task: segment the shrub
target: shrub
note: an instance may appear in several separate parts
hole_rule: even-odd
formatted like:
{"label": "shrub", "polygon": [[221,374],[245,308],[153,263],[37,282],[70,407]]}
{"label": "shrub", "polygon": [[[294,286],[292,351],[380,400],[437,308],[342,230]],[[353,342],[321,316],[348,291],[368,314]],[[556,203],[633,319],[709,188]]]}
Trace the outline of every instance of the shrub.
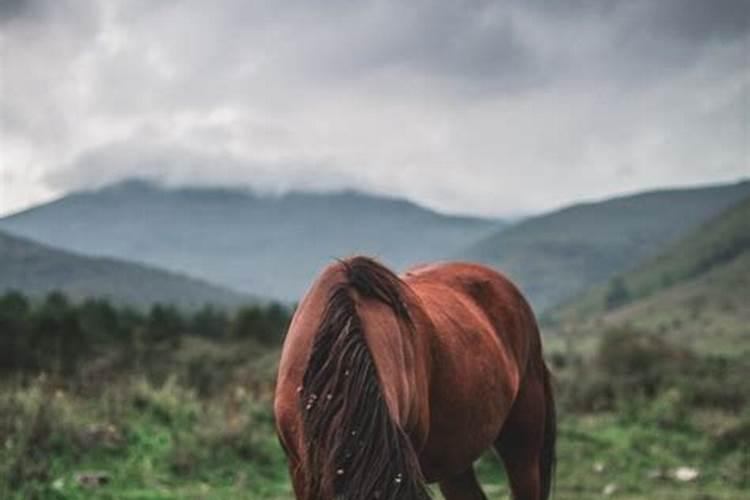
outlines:
{"label": "shrub", "polygon": [[618,276],[612,279],[607,290],[605,297],[605,306],[607,310],[615,309],[627,303],[630,299],[630,293],[623,278]]}
{"label": "shrub", "polygon": [[178,385],[176,376],[172,375],[158,388],[150,384],[146,379],[142,379],[136,383],[133,391],[132,400],[134,408],[141,412],[149,414],[158,421],[164,424],[175,425],[192,425],[195,421],[200,409],[199,403],[193,391]]}

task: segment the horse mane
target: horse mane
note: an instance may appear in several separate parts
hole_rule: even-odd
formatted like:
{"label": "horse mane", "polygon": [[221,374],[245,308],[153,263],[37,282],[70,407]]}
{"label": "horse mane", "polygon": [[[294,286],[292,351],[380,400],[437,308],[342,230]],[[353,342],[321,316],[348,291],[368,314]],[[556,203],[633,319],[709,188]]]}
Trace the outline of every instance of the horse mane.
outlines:
{"label": "horse mane", "polygon": [[345,279],[331,290],[313,345],[304,376],[299,400],[305,444],[302,460],[308,499],[334,499],[355,500],[375,498],[381,500],[421,500],[429,497],[414,449],[407,435],[390,416],[373,358],[368,347],[351,291],[385,304],[411,328],[412,322],[402,297],[402,282],[395,274],[374,260],[364,257],[355,257],[341,262]]}

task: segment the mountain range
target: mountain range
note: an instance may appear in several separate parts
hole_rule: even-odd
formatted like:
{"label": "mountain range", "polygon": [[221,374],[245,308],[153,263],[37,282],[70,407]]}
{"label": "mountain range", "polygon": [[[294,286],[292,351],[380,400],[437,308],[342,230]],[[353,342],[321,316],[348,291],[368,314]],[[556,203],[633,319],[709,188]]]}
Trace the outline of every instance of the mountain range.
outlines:
{"label": "mountain range", "polygon": [[0,219],[0,229],[53,246],[84,254],[132,260],[193,276],[259,296],[290,301],[298,300],[318,272],[334,259],[356,253],[374,255],[397,269],[455,255],[468,243],[500,230],[506,225],[503,221],[442,215],[403,200],[373,196],[351,191],[324,194],[290,193],[281,196],[261,195],[247,190],[207,188],[169,189],[141,181],[128,181],[93,191],[75,192],[55,201]]}
{"label": "mountain range", "polygon": [[505,221],[440,214],[405,200],[375,196],[352,191],[328,193],[289,193],[281,196],[263,195],[248,190],[215,188],[168,188],[133,179],[97,190],[74,192],[52,202],[0,219],[0,230],[79,254],[135,261],[197,278],[248,294],[293,302],[299,299],[319,271],[334,259],[355,253],[374,255],[399,271],[422,262],[444,259],[472,260],[490,264],[516,281],[540,314],[545,314],[591,288],[640,265],[724,210],[750,195],[750,182],[647,192],[596,202],[578,204],[509,224]]}
{"label": "mountain range", "polygon": [[110,258],[87,257],[56,249],[22,238],[0,232],[0,292],[17,290],[33,297],[39,297],[53,291],[62,291],[75,300],[90,298],[104,298],[118,304],[141,308],[146,308],[157,302],[174,304],[187,309],[193,309],[208,304],[230,308],[257,301],[257,299],[194,279],[142,265]]}
{"label": "mountain range", "polygon": [[619,274],[608,283],[596,286],[568,303],[551,311],[548,316],[557,324],[574,328],[577,335],[598,335],[603,328],[623,325],[678,336],[682,344],[689,344],[703,352],[740,353],[739,347],[746,344],[750,336],[750,204],[750,198],[746,198],[700,225],[684,237],[672,242],[657,256],[646,260],[630,271]]}
{"label": "mountain range", "polygon": [[685,189],[658,190],[591,203],[582,203],[527,219],[471,245],[460,255],[464,258],[487,263],[507,273],[529,297],[538,311],[545,311],[569,300],[594,285],[606,282],[614,275],[637,267],[643,260],[656,256],[669,244],[685,236],[703,223],[750,195],[750,181],[736,183]]}

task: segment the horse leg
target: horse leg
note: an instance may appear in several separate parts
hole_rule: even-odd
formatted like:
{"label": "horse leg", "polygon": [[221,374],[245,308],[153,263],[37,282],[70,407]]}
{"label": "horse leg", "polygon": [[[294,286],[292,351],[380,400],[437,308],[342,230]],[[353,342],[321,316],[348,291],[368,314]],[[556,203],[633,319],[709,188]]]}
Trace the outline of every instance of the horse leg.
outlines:
{"label": "horse leg", "polygon": [[543,382],[528,376],[522,386],[500,434],[494,446],[502,458],[513,495],[514,500],[542,500],[542,489],[539,463],[543,445],[545,420],[545,397]]}
{"label": "horse leg", "polygon": [[306,499],[308,496],[306,490],[307,490],[307,486],[303,472],[296,460],[290,459],[288,462],[288,469],[296,499]]}
{"label": "horse leg", "polygon": [[458,475],[439,483],[440,488],[445,500],[487,500],[477,480],[472,465],[469,468]]}

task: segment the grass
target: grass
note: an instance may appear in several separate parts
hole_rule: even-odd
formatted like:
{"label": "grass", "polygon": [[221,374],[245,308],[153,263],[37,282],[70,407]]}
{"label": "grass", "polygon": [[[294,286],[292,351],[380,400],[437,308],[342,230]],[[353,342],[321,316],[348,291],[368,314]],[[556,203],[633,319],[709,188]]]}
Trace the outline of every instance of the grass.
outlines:
{"label": "grass", "polygon": [[[630,421],[617,413],[564,418],[559,429],[558,465],[554,499],[598,499],[608,495],[614,498],[641,499],[651,498],[668,499],[734,499],[744,497],[750,490],[750,449],[718,452],[718,441],[706,431],[692,426],[681,428],[665,429],[654,422],[644,422],[643,417]],[[478,462],[478,473],[487,493],[496,492],[491,498],[507,498],[507,481],[495,456],[487,455]],[[695,467],[700,473],[695,481],[681,482],[673,477],[678,467]],[[608,489],[614,491],[609,495],[603,494]]]}
{"label": "grass", "polygon": [[556,351],[565,349],[565,342],[572,342],[576,351],[587,351],[596,345],[603,330],[615,327],[626,327],[656,332],[666,339],[705,354],[732,356],[744,354],[738,346],[745,346],[750,335],[750,307],[745,292],[750,286],[750,251],[746,251],[730,261],[693,279],[673,285],[649,296],[626,304],[610,311],[596,313],[583,320],[552,322],[543,325],[551,344]]}
{"label": "grass", "polygon": [[[4,453],[0,462],[0,497],[13,499],[44,498],[76,499],[81,498],[121,499],[214,498],[221,499],[288,498],[290,492],[286,478],[285,463],[273,432],[273,425],[268,403],[258,401],[241,386],[231,392],[205,401],[170,379],[163,386],[155,387],[144,381],[122,383],[95,397],[86,398],[47,388],[39,380],[30,388],[5,389],[2,396]],[[79,485],[76,476],[88,472],[104,472],[108,479],[107,485],[92,487]]]}
{"label": "grass", "polygon": [[[0,429],[4,450],[0,463],[0,497],[12,499],[292,499],[284,458],[274,435],[269,401],[258,399],[242,385],[204,400],[171,378],[158,387],[143,380],[121,381],[96,395],[75,395],[56,388],[52,382],[40,378],[27,387],[5,386],[0,397]],[[617,412],[561,416],[556,499],[600,499],[607,488],[614,490],[611,497],[627,499],[656,498],[720,499],[739,498],[750,492],[750,448],[732,444],[733,435],[750,430],[750,417],[716,412],[689,414],[676,410],[675,400],[667,395],[654,401],[638,403]],[[507,483],[498,460],[489,453],[478,461],[476,468],[490,498],[507,498]],[[90,487],[78,484],[77,475],[87,472],[104,472],[109,479],[106,485]],[[681,483],[670,476],[680,466],[696,467],[700,474],[695,481]]]}

